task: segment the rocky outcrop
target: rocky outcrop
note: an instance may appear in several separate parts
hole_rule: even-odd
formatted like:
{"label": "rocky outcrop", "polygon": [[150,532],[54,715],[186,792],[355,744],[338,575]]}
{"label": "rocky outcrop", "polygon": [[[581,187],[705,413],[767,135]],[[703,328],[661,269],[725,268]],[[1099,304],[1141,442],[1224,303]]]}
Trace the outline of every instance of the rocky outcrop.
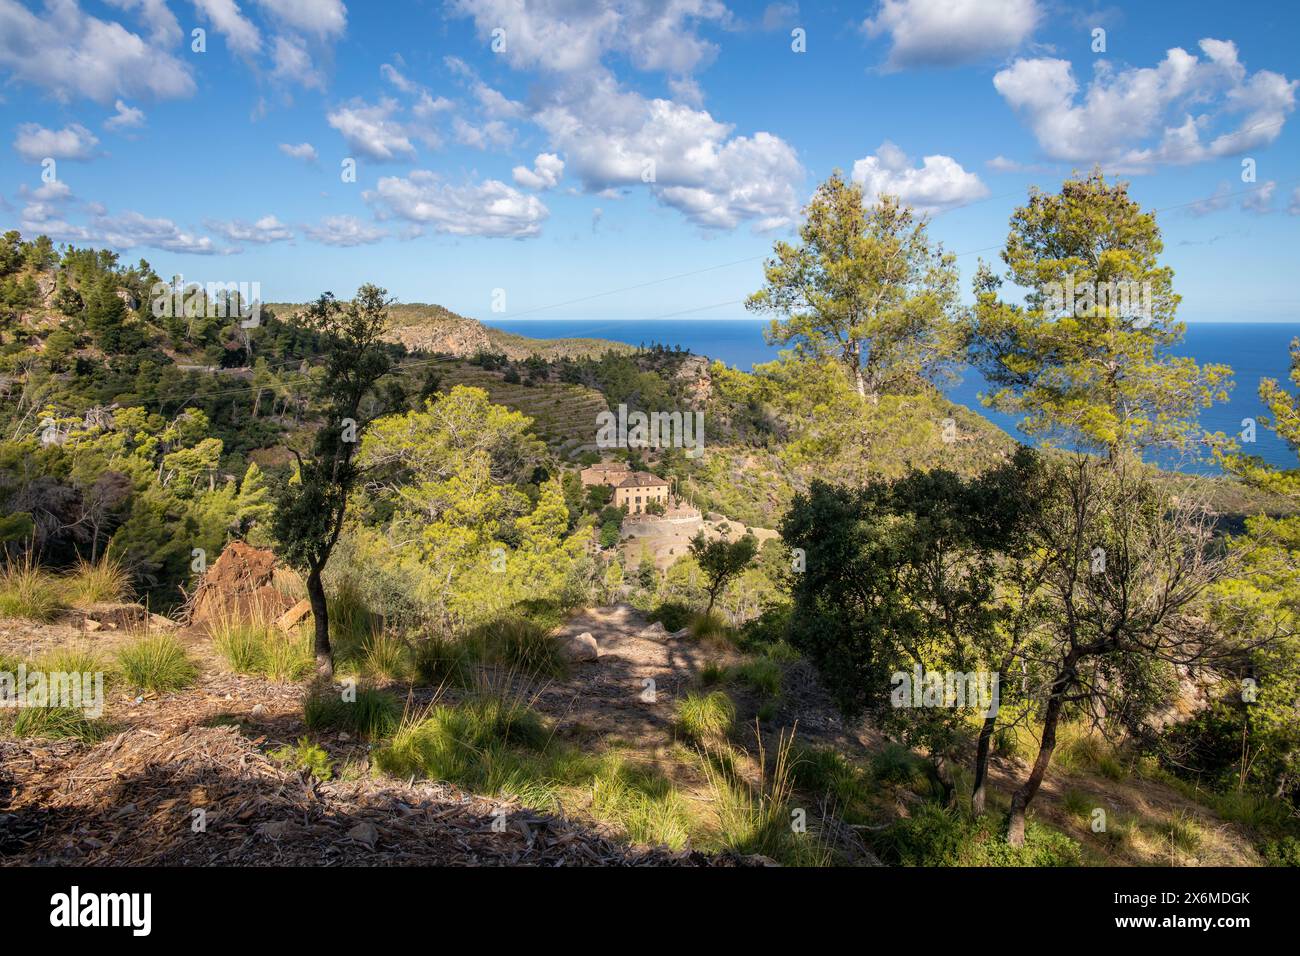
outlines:
{"label": "rocky outcrop", "polygon": [[272,585],[277,558],[272,551],[252,547],[241,540],[228,545],[214,564],[208,568],[196,593],[191,618],[192,624],[209,624],[229,618],[275,620],[295,606],[295,600]]}

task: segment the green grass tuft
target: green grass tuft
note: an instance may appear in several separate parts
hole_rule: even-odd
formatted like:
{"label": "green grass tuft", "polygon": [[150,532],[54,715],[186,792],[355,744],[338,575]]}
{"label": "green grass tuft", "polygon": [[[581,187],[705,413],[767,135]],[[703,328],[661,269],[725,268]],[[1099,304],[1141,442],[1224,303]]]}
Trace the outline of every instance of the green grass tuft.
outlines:
{"label": "green grass tuft", "polygon": [[182,644],[173,635],[166,634],[143,638],[121,649],[117,656],[118,667],[124,679],[133,687],[145,689],[158,693],[180,690],[191,685],[197,676],[198,668],[188,657]]}
{"label": "green grass tuft", "polygon": [[354,700],[345,700],[341,688],[317,689],[304,698],[304,723],[309,730],[346,731],[372,741],[386,737],[397,729],[401,712],[400,702],[390,694],[367,687],[356,687]]}
{"label": "green grass tuft", "polygon": [[55,619],[64,606],[63,592],[56,577],[37,567],[30,559],[22,563],[8,562],[0,572],[0,618],[15,618],[47,623]]}
{"label": "green grass tuft", "polygon": [[705,742],[726,736],[732,730],[736,713],[734,704],[728,695],[721,691],[713,691],[706,694],[690,692],[677,704],[675,725],[678,732],[687,738],[697,742]]}
{"label": "green grass tuft", "polygon": [[277,761],[308,773],[323,783],[333,778],[333,763],[324,749],[304,736],[298,739],[296,746],[285,746],[270,752],[268,756]]}

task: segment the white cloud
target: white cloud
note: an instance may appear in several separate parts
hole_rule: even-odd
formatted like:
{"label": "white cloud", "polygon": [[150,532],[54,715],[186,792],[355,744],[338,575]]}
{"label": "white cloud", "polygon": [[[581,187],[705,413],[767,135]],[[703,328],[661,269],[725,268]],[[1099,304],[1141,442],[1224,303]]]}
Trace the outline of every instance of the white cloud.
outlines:
{"label": "white cloud", "polygon": [[750,136],[731,136],[732,126],[717,121],[708,113],[669,100],[644,98],[640,94],[620,90],[610,75],[586,77],[567,92],[565,100],[543,108],[535,118],[589,191],[600,193],[615,187],[645,187],[662,203],[678,210],[701,227],[728,229],[749,221],[759,229],[772,229],[790,223],[798,213],[795,185],[804,175],[793,148],[779,137],[762,131]]}
{"label": "white cloud", "polygon": [[1189,205],[1188,212],[1195,216],[1203,216],[1222,209],[1228,205],[1232,191],[1232,187],[1227,181],[1221,181],[1212,195]]}
{"label": "white cloud", "polygon": [[399,106],[393,99],[383,98],[373,106],[357,100],[326,115],[329,125],[339,131],[351,149],[364,156],[381,161],[389,161],[404,157],[414,157],[415,150],[403,125],[392,118]]}
{"label": "white cloud", "polygon": [[864,21],[862,27],[869,37],[889,35],[892,44],[885,69],[936,66],[951,66],[1007,54],[1015,50],[1030,36],[1043,16],[1035,0],[883,0],[875,16]]}
{"label": "white cloud", "polygon": [[532,171],[523,165],[514,167],[511,173],[516,184],[529,189],[541,191],[555,187],[558,183],[564,168],[564,161],[558,156],[551,153],[537,154]]}
{"label": "white cloud", "polygon": [[294,238],[292,230],[273,215],[267,215],[251,223],[236,219],[228,221],[205,220],[204,226],[233,242],[246,242],[256,244],[267,244],[280,241],[288,241]]}
{"label": "white cloud", "polygon": [[874,155],[857,160],[853,166],[852,179],[863,185],[864,199],[872,201],[885,194],[896,196],[922,213],[934,213],[958,207],[987,196],[989,191],[976,174],[967,171],[951,157],[939,154],[924,157],[920,167],[912,167],[910,158],[890,141],[884,141]]}
{"label": "white cloud", "polygon": [[397,218],[432,227],[439,232],[463,236],[523,238],[540,234],[541,224],[549,215],[548,209],[537,197],[522,193],[499,180],[487,180],[479,184],[456,186],[442,182],[435,172],[415,170],[407,177],[385,177],[380,179],[375,190],[366,192],[365,197],[376,209],[381,218]]}
{"label": "white cloud", "polygon": [[521,118],[525,113],[523,104],[509,99],[500,92],[484,83],[479,82],[474,85],[474,93],[486,115],[494,118],[505,119],[514,119]]}
{"label": "white cloud", "polygon": [[765,8],[760,22],[761,30],[772,31],[795,26],[800,11],[798,3],[770,3]]}
{"label": "white cloud", "polygon": [[453,119],[452,126],[453,134],[459,143],[478,149],[497,148],[504,149],[511,145],[515,133],[501,120],[490,120],[480,125],[475,125],[458,116]]}
{"label": "white cloud", "polygon": [[274,66],[272,74],[273,78],[298,84],[306,88],[323,89],[325,84],[323,75],[314,68],[311,58],[303,41],[299,38],[291,36],[275,36],[272,55]]}
{"label": "white cloud", "polygon": [[381,65],[380,70],[382,76],[399,90],[406,93],[416,93],[419,89],[419,85],[410,80],[391,64],[386,63]]}
{"label": "white cloud", "polygon": [[89,129],[75,122],[58,130],[51,130],[34,123],[26,123],[19,126],[13,146],[24,161],[38,163],[47,158],[62,160],[85,161],[94,157],[98,139]]}
{"label": "white cloud", "polygon": [[320,38],[339,37],[345,32],[347,23],[347,9],[341,0],[257,0],[258,4],[283,23],[308,35]]}
{"label": "white cloud", "polygon": [[422,119],[426,119],[441,113],[455,109],[453,102],[442,96],[434,98],[426,91],[422,91],[419,99],[411,109],[413,115]]}
{"label": "white cloud", "polygon": [[624,52],[638,69],[685,74],[713,59],[718,47],[695,34],[695,24],[708,21],[729,25],[731,17],[721,0],[612,0],[606,3],[575,4],[568,0],[535,0],[526,4],[513,0],[453,0],[454,11],[473,18],[481,40],[490,41],[493,29],[504,29],[506,41],[505,57],[514,67],[536,67],[555,72],[572,72],[595,68],[604,52]]}
{"label": "white cloud", "polygon": [[1273,211],[1273,199],[1278,182],[1270,180],[1254,188],[1243,197],[1240,204],[1242,210],[1258,214],[1266,214]]}
{"label": "white cloud", "polygon": [[[1020,59],[994,76],[994,87],[1031,128],[1042,150],[1053,159],[1074,162],[1105,162],[1119,168],[1139,171],[1161,164],[1187,164],[1234,155],[1272,142],[1280,135],[1287,115],[1294,109],[1297,82],[1265,69],[1248,75],[1232,42],[1204,38],[1199,44],[1204,60],[1179,48],[1170,49],[1157,67],[1117,70],[1105,59],[1094,65],[1094,77],[1081,97],[1070,63],[1057,58]],[[1200,137],[1217,123],[1239,116],[1236,126],[1204,143]],[[1158,135],[1158,142],[1145,148],[1137,145]]]}
{"label": "white cloud", "polygon": [[1300,187],[1296,187],[1291,196],[1287,209],[1288,215],[1300,215]]}
{"label": "white cloud", "polygon": [[99,204],[89,204],[92,213],[90,225],[73,224],[63,218],[48,204],[32,203],[23,209],[20,227],[23,232],[35,234],[42,233],[57,241],[104,245],[123,251],[141,247],[156,248],[171,252],[204,255],[226,254],[232,251],[218,248],[210,237],[201,237],[183,230],[170,219],[146,217],[136,211],[128,211],[112,217]]}
{"label": "white cloud", "polygon": [[136,11],[140,19],[149,27],[151,41],[160,45],[173,45],[180,41],[182,33],[179,23],[168,7],[166,0],[106,0],[110,5],[119,9],[130,11]]}
{"label": "white cloud", "polygon": [[242,12],[236,0],[193,0],[195,7],[203,13],[212,25],[225,39],[227,46],[237,54],[251,57],[261,51],[262,43],[260,31]]}
{"label": "white cloud", "polygon": [[361,222],[357,217],[350,215],[337,215],[323,218],[318,226],[304,226],[305,234],[313,240],[328,245],[347,247],[373,243],[383,239],[387,234],[384,230],[369,226]]}
{"label": "white cloud", "polygon": [[196,89],[187,66],[172,55],[149,44],[144,39],[115,22],[102,20],[84,13],[74,0],[48,0],[41,14],[35,14],[13,0],[0,0],[0,69],[8,70],[17,81],[43,88],[63,102],[78,96],[106,105],[118,97],[176,98],[190,96]]}
{"label": "white cloud", "polygon": [[128,106],[123,100],[119,99],[115,102],[115,114],[103,122],[104,128],[116,131],[125,129],[136,128],[143,125],[145,121],[145,115],[140,109]]}
{"label": "white cloud", "polygon": [[317,151],[313,145],[306,142],[298,144],[279,144],[279,150],[287,156],[307,162],[315,162],[318,156]]}

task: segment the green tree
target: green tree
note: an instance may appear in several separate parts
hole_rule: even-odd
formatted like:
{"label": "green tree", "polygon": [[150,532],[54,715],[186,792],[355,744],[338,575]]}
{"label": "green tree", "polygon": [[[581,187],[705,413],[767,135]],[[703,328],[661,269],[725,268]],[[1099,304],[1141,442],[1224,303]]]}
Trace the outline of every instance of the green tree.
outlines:
{"label": "green tree", "polygon": [[749,566],[757,552],[757,540],[748,533],[733,543],[721,538],[709,540],[701,530],[689,543],[689,552],[705,576],[704,590],[708,598],[705,614],[710,615],[718,597],[732,580]]}
{"label": "green tree", "polygon": [[322,575],[343,528],[349,497],[360,476],[355,453],[367,427],[382,410],[377,403],[376,386],[391,369],[391,359],[382,339],[389,323],[387,292],[372,284],[364,284],[351,302],[341,302],[327,291],[306,312],[305,323],[321,337],[328,352],[324,376],[319,383],[318,397],[322,404],[322,424],[316,433],[311,454],[304,456],[293,450],[298,464],[297,481],[286,484],[277,498],[274,528],[283,555],[289,564],[307,573],[306,585],[314,620],[317,672],[324,680],[333,677],[333,658],[329,635],[327,602]]}
{"label": "green tree", "polygon": [[1016,210],[1002,255],[1009,280],[1029,291],[1023,306],[1000,299],[1002,279],[982,263],[974,282],[975,299],[970,359],[996,389],[983,400],[994,409],[1023,417],[1020,429],[1045,441],[1105,452],[1112,461],[1128,450],[1163,444],[1184,448],[1203,436],[1196,424],[1197,410],[1225,400],[1231,369],[1222,365],[1198,365],[1194,359],[1169,354],[1182,337],[1185,327],[1174,319],[1179,297],[1172,290],[1173,270],[1158,263],[1164,247],[1154,212],[1146,212],[1128,195],[1126,182],[1108,182],[1100,171],[1065,182],[1059,194],[1032,190],[1028,204]]}
{"label": "green tree", "polygon": [[914,386],[918,379],[931,377],[953,358],[959,347],[956,313],[958,281],[955,260],[929,239],[925,222],[894,197],[885,196],[868,208],[864,204],[861,186],[845,182],[838,171],[818,189],[806,210],[798,245],[778,241],[765,267],[765,286],[746,300],[747,310],[776,314],[768,334],[769,342],[795,345],[797,355],[817,359],[832,357],[841,362],[859,396],[874,396],[891,387]]}

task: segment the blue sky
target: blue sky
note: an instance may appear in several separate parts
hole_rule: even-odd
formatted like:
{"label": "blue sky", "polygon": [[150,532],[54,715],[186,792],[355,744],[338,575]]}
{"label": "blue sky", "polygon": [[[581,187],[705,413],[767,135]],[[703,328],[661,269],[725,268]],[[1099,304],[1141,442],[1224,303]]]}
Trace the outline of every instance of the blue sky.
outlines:
{"label": "blue sky", "polygon": [[[80,245],[104,245],[195,281],[258,281],[267,300],[299,300],[375,280],[403,301],[430,301],[479,318],[742,317],[739,301],[761,283],[760,260],[792,227],[816,184],[838,166],[873,192],[892,191],[932,214],[934,235],[959,256],[966,290],[978,257],[993,258],[1030,184],[1055,189],[1066,174],[1098,162],[1130,179],[1134,196],[1158,214],[1187,321],[1300,321],[1300,294],[1293,285],[1300,218],[1300,136],[1295,127],[1300,16],[1294,3],[1150,2],[1094,5],[1038,0],[890,0],[862,3],[725,3],[720,0],[552,0],[524,5],[508,0],[351,4],[336,0],[129,0],[35,3],[0,0],[0,223]],[[356,182],[343,182],[341,162],[356,162]],[[1255,181],[1243,182],[1242,159],[1254,160]],[[206,30],[204,52],[192,50],[194,29]],[[504,290],[504,313],[492,314],[495,290]],[[42,180],[45,159],[54,159],[54,183]]]}

